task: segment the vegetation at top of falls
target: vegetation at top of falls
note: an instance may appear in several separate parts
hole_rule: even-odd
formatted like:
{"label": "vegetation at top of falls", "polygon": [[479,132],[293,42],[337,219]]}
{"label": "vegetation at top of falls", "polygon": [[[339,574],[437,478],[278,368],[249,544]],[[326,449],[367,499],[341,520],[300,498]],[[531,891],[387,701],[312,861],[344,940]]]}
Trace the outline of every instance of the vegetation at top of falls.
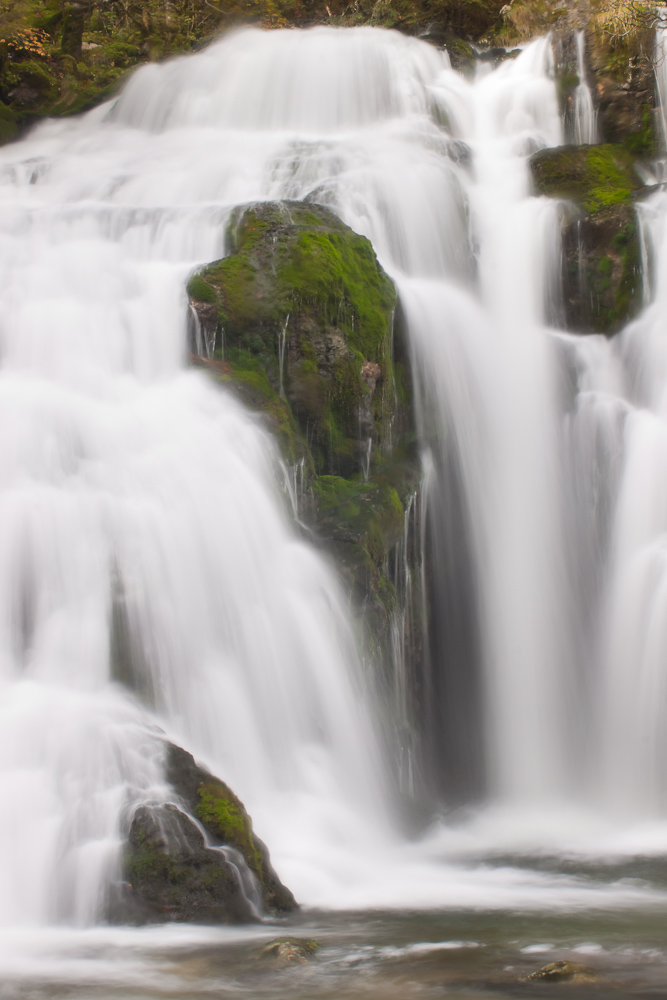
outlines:
{"label": "vegetation at top of falls", "polygon": [[567,146],[542,150],[533,155],[530,161],[533,179],[538,193],[570,200],[580,204],[589,215],[609,206],[630,203],[642,183],[636,172],[633,158],[625,148],[607,144],[592,146]]}
{"label": "vegetation at top of falls", "polygon": [[7,0],[0,10],[0,143],[13,138],[27,125],[45,116],[76,114],[112,96],[128,72],[137,65],[194,50],[233,25],[250,23],[269,28],[318,24],[345,25],[366,24],[396,28],[414,34],[428,33],[436,40],[459,44],[457,38],[478,39],[497,23],[504,0],[377,0],[371,2],[336,0],[174,0]]}

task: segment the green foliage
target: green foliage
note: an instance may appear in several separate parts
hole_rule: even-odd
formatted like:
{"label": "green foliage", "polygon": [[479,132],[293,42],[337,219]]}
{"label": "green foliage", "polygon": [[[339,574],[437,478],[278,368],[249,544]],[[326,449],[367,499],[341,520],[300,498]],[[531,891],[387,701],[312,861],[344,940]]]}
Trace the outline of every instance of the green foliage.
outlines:
{"label": "green foliage", "polygon": [[187,286],[187,293],[191,298],[204,303],[214,303],[216,300],[216,294],[214,290],[199,274],[195,274],[190,279]]}

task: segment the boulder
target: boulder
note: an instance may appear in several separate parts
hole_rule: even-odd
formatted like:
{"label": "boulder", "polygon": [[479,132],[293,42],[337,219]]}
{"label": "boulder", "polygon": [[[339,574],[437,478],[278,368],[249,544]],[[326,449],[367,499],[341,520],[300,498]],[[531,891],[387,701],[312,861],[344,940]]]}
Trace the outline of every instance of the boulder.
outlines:
{"label": "boulder", "polygon": [[131,823],[124,857],[122,890],[112,902],[111,916],[114,921],[153,922],[243,923],[259,919],[264,914],[282,914],[298,908],[292,894],[280,881],[271,865],[266,847],[253,833],[251,820],[242,803],[228,786],[196,763],[192,755],[170,743],[166,743],[166,777],[173,790],[175,802],[143,805],[136,810]]}
{"label": "boulder", "polygon": [[253,832],[251,819],[241,801],[227,785],[196,763],[192,755],[174,744],[167,744],[167,759],[166,776],[170,784],[189,812],[201,823],[213,844],[230,846],[239,852],[258,883],[263,910],[272,914],[289,912],[298,908],[293,895],[280,881],[270,862],[268,849]]}
{"label": "boulder", "polygon": [[274,412],[288,406],[295,424],[307,442],[317,472],[347,476],[361,470],[363,458],[358,445],[359,427],[377,450],[385,444],[396,390],[392,362],[392,318],[395,301],[394,286],[380,267],[368,239],[353,232],[325,207],[295,202],[254,204],[236,210],[228,232],[231,254],[194,275],[187,288],[205,338],[217,337],[216,351],[230,367],[232,377],[246,389],[261,391]]}
{"label": "boulder", "polygon": [[562,314],[558,319],[569,331],[613,334],[637,314],[642,304],[643,282],[640,236],[634,201],[642,186],[631,154],[621,146],[601,145],[597,146],[569,146],[540,150],[530,160],[535,192],[568,201],[562,215]]}
{"label": "boulder", "polygon": [[238,868],[223,851],[207,847],[203,835],[192,819],[173,804],[142,806],[136,811],[130,829],[125,859],[126,909],[124,916],[137,922],[152,922],[243,923],[257,919],[258,914],[244,891]]}

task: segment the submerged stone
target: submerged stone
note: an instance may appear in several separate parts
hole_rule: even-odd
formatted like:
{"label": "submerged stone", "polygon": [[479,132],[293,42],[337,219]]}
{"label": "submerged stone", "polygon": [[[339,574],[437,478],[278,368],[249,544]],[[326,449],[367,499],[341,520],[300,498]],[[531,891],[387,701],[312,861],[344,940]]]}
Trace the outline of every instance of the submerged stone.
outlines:
{"label": "submerged stone", "polygon": [[318,952],[321,946],[315,940],[287,937],[275,939],[263,948],[259,956],[261,960],[273,962],[279,969],[294,964],[304,964]]}
{"label": "submerged stone", "polygon": [[547,965],[526,977],[526,981],[536,981],[550,983],[576,983],[595,982],[600,978],[594,971],[586,967],[570,961],[558,961]]}

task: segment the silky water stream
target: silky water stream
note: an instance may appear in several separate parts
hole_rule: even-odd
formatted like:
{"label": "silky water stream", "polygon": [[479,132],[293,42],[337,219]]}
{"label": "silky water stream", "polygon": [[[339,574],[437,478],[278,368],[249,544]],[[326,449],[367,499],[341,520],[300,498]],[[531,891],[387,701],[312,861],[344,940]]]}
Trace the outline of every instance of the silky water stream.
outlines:
{"label": "silky water stream", "polygon": [[[667,254],[661,247],[667,198],[657,194],[643,211],[657,259],[654,302],[616,341],[576,337],[546,327],[558,308],[558,206],[531,196],[526,159],[534,149],[563,141],[548,39],[493,69],[485,63],[470,81],[452,71],[445,55],[419,41],[375,29],[302,31],[239,31],[197,55],[138,70],[117,100],[74,121],[47,123],[0,153],[0,512],[0,794],[0,997],[81,997],[518,995],[522,975],[556,958],[574,957],[593,965],[618,996],[664,995],[667,982],[666,695],[663,615],[666,474],[664,306]],[[461,807],[416,839],[407,840],[396,822],[374,714],[342,595],[331,569],[296,534],[283,496],[276,448],[251,415],[186,364],[186,278],[195,266],[222,255],[225,220],[234,206],[255,199],[305,199],[327,204],[370,240],[398,287],[411,341],[426,478],[424,490],[433,601],[444,624],[431,641],[432,714],[427,719],[430,779],[440,801]],[[119,847],[135,804],[165,799],[161,740],[165,732],[228,781],[245,802],[280,874],[306,908],[288,922],[235,929],[185,927],[117,928],[102,924],[107,887],[118,877]],[[305,966],[269,970],[256,959],[262,943],[288,929],[320,940],[319,958]]]}

